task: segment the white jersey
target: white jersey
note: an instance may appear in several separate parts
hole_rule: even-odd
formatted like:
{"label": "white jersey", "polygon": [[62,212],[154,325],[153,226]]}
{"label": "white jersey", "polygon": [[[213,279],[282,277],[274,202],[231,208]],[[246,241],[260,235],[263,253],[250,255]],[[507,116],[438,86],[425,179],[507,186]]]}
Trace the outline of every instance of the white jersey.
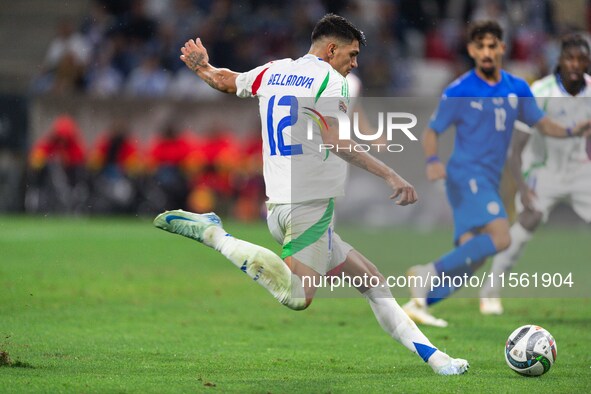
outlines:
{"label": "white jersey", "polygon": [[[347,168],[347,163],[335,155],[321,148],[322,140],[319,126],[322,120],[318,115],[341,112],[347,113],[349,106],[348,86],[346,80],[327,63],[313,55],[309,54],[295,60],[285,59],[271,62],[239,75],[236,80],[237,90],[236,94],[240,97],[258,97],[262,128],[264,176],[269,203],[282,204],[324,199],[343,195]],[[312,134],[308,134],[308,124],[312,124]]]}
{"label": "white jersey", "polygon": [[[591,223],[591,151],[591,143],[589,139],[581,137],[555,138],[543,136],[538,130],[531,129],[532,135],[523,153],[523,170],[526,175],[529,186],[535,191],[536,195],[533,202],[536,210],[542,213],[544,222],[548,219],[550,213],[556,204],[561,201],[568,203],[578,215],[586,221]],[[580,122],[591,119],[591,76],[585,75],[586,85],[582,91],[574,97],[566,91],[555,75],[550,75],[532,84],[532,90],[539,105],[551,119],[565,127],[572,127]],[[524,208],[518,194],[516,200],[516,208],[518,212],[522,212]]]}
{"label": "white jersey", "polygon": [[362,84],[360,78],[353,73],[349,73],[346,78],[348,84],[348,88],[350,100],[350,107],[354,109],[358,99],[361,94],[361,90]]}
{"label": "white jersey", "polygon": [[[590,142],[585,137],[555,138],[542,135],[539,131],[531,129],[532,135],[523,153],[523,170],[526,174],[533,168],[543,166],[549,171],[558,173],[571,172],[580,165],[591,161],[589,149]],[[591,119],[591,79],[590,75],[585,75],[586,86],[579,94],[573,97],[568,93],[557,79],[557,75],[552,74],[537,81],[532,85],[532,90],[541,109],[553,120],[564,127],[573,127],[580,122]],[[517,125],[519,129],[525,131],[522,125]]]}

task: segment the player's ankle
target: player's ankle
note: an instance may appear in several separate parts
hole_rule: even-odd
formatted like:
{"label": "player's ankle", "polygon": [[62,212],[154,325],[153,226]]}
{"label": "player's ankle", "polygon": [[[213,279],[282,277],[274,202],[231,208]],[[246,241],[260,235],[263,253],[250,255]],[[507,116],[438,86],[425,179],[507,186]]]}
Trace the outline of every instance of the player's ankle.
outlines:
{"label": "player's ankle", "polygon": [[441,350],[438,350],[430,356],[427,362],[435,371],[439,368],[440,368],[446,365],[450,362],[451,357],[445,353],[440,351]]}
{"label": "player's ankle", "polygon": [[216,226],[211,226],[204,230],[203,235],[203,244],[219,251],[222,243],[224,239],[226,239],[229,235],[223,228]]}

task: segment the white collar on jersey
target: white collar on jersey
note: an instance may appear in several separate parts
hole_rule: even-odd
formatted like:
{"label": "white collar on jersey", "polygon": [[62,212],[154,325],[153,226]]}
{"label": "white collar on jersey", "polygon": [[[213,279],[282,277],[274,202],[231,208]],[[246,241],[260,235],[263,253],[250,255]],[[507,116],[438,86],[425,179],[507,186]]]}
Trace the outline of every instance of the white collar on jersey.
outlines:
{"label": "white collar on jersey", "polygon": [[312,54],[309,53],[303,56],[305,58],[309,57],[313,58],[311,57],[318,59],[320,61],[324,61],[323,59]]}

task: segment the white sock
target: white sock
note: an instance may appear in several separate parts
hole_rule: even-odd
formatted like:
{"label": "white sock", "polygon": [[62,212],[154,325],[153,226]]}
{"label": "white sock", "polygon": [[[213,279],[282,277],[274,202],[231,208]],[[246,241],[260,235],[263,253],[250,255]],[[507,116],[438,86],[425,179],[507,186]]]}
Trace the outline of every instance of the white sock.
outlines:
{"label": "white sock", "polygon": [[292,273],[280,257],[268,249],[236,238],[227,233],[223,228],[212,226],[204,230],[203,243],[219,252],[250,277],[266,289],[280,302],[290,308],[298,310],[306,308],[306,299],[300,278]]}
{"label": "white sock", "polygon": [[521,256],[526,244],[531,240],[533,233],[525,229],[519,222],[515,222],[510,229],[511,244],[507,249],[495,255],[492,262],[491,271],[493,278],[487,277],[487,281],[481,291],[481,297],[486,298],[499,298],[501,290],[500,285],[500,276],[501,274],[510,272],[513,267]]}
{"label": "white sock", "polygon": [[384,285],[380,285],[366,291],[363,295],[368,301],[373,312],[381,327],[394,339],[411,351],[417,354],[434,369],[445,365],[449,363],[450,357],[436,348],[405,313],[393,297],[389,289]]}

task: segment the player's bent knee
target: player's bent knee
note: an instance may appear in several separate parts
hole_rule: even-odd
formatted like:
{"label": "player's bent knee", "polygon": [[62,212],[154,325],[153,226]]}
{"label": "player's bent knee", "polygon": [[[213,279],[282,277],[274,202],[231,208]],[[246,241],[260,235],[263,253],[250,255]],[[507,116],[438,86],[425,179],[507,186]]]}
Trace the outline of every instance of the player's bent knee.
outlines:
{"label": "player's bent knee", "polygon": [[506,234],[496,234],[493,238],[493,242],[498,253],[499,252],[506,250],[511,244],[511,238],[509,234],[508,233]]}
{"label": "player's bent knee", "polygon": [[543,213],[536,211],[523,211],[519,216],[519,222],[525,230],[532,232],[539,226],[542,221],[543,217]]}

